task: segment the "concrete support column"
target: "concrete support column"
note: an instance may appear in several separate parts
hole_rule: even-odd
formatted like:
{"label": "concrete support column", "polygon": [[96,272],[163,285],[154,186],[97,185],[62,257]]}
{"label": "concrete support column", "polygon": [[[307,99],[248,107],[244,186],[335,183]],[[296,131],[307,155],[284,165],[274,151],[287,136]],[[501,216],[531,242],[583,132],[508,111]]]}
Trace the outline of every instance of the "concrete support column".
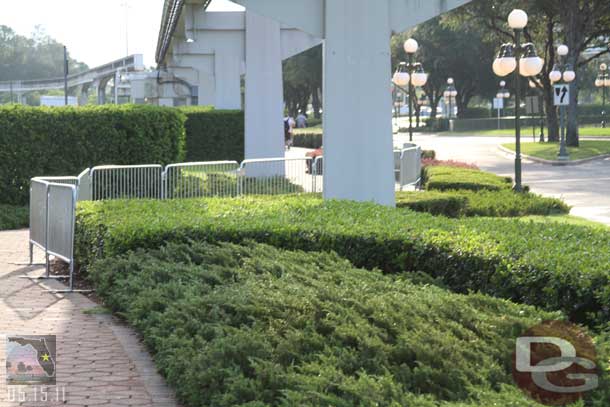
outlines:
{"label": "concrete support column", "polygon": [[97,97],[97,103],[98,105],[102,105],[106,103],[106,87],[107,81],[98,81],[94,82],[93,87],[95,90]]}
{"label": "concrete support column", "polygon": [[82,85],[79,92],[78,93],[78,105],[81,106],[87,105],[88,101],[88,94],[90,85]]}
{"label": "concrete support column", "polygon": [[395,192],[391,114],[392,108],[390,85],[391,64],[390,59],[390,0],[327,0],[324,7],[325,19],[324,117],[324,156],[325,198],[370,201],[389,206],[395,205]]}
{"label": "concrete support column", "polygon": [[284,157],[283,96],[281,41],[281,28],[279,23],[267,18],[248,11],[246,15],[246,62],[247,60],[245,107],[245,159]]}
{"label": "concrete support column", "polygon": [[215,56],[215,80],[216,100],[215,105],[216,109],[241,109],[241,76],[242,58],[231,50],[227,50],[217,49]]}

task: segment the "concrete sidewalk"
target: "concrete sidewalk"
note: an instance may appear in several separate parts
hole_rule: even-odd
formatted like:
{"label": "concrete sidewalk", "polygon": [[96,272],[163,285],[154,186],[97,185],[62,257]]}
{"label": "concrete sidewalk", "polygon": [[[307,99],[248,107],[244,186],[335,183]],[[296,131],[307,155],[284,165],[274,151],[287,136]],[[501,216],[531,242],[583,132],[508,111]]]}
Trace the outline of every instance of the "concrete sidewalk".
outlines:
{"label": "concrete sidewalk", "polygon": [[[39,283],[21,277],[25,275],[31,276],[44,274],[44,267],[23,265],[28,261],[28,231],[23,231],[0,232],[0,406],[142,406],[173,407],[177,405],[171,391],[157,372],[149,355],[143,348],[134,332],[109,315],[86,315],[84,311],[96,308],[96,304],[81,294],[53,294],[46,292],[45,288],[62,289],[63,285],[54,281]],[[7,336],[19,336],[24,335],[55,335],[57,340],[56,386],[8,386],[6,382]],[[43,260],[40,253],[36,261]]]}

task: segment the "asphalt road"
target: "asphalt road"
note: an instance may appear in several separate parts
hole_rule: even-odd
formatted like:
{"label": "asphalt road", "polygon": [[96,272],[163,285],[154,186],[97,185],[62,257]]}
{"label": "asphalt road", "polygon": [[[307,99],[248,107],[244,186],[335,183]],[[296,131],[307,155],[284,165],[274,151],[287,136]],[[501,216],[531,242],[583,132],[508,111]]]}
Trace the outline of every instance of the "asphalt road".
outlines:
{"label": "asphalt road", "polygon": [[[547,196],[562,198],[573,207],[571,214],[610,225],[610,159],[574,166],[568,166],[560,167],[541,164],[523,160],[523,181],[525,185],[529,185],[532,191]],[[437,153],[437,158],[443,160],[455,160],[477,164],[482,169],[502,175],[514,176],[514,157],[499,150],[497,145],[508,142],[512,138],[500,137],[460,137],[425,135],[417,134],[414,141],[425,149],[434,149]],[[395,143],[399,145],[408,141],[408,136],[399,135],[395,139]]]}

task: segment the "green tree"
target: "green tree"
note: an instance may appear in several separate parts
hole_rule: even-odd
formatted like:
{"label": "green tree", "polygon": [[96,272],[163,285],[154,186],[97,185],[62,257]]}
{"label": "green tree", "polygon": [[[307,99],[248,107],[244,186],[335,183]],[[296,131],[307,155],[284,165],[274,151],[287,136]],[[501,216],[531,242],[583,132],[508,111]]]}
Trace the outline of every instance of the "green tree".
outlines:
{"label": "green tree", "polygon": [[[64,64],[63,45],[47,35],[42,28],[38,26],[30,38],[16,34],[14,30],[9,27],[0,25],[0,81],[10,81],[54,78],[63,76]],[[69,68],[71,73],[81,72],[88,69],[87,65],[69,57]],[[8,102],[10,95],[2,95],[0,100]]]}
{"label": "green tree", "polygon": [[480,30],[472,29],[468,30],[448,24],[445,18],[439,17],[420,25],[412,31],[396,35],[392,39],[392,58],[394,67],[401,61],[407,61],[407,56],[403,48],[404,41],[410,37],[414,38],[421,44],[415,60],[422,63],[429,74],[428,84],[423,88],[432,109],[432,119],[435,118],[438,105],[447,86],[447,78],[454,78],[458,94],[457,101],[458,115],[462,116],[475,96],[480,96],[488,99],[493,98],[497,90],[496,82],[490,69],[493,53],[493,43],[487,40]]}
{"label": "green tree", "polygon": [[313,106],[314,114],[315,118],[320,118],[320,113],[322,109],[322,101],[323,67],[322,44],[284,61],[283,67],[284,79],[284,96],[288,112],[293,116],[297,115],[299,111],[307,111],[310,101]]}
{"label": "green tree", "polygon": [[571,99],[568,111],[568,145],[579,146],[577,108],[579,91],[581,87],[581,76],[585,73],[588,64],[609,53],[610,29],[610,8],[608,0],[566,0],[561,2],[550,0],[475,0],[451,15],[454,26],[481,27],[486,29],[491,39],[495,39],[497,43],[514,41],[513,33],[507,28],[506,19],[512,9],[519,8],[526,10],[530,17],[528,26],[524,33],[525,39],[536,44],[541,57],[545,59],[545,66],[539,78],[544,95],[549,125],[549,140],[555,141],[559,138],[557,109],[553,105],[552,87],[548,75],[557,60],[556,47],[558,43],[565,43],[571,49],[567,59],[574,67],[577,73],[577,79],[572,85]]}

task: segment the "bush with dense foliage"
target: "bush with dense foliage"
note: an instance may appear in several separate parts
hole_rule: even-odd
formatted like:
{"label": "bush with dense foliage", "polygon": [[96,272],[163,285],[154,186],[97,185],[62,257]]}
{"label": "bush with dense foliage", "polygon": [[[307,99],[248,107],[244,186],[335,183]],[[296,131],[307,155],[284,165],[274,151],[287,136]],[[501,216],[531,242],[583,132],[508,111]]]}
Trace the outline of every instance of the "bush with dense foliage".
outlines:
{"label": "bush with dense foliage", "polygon": [[[510,373],[515,338],[531,326],[560,316],[480,295],[458,295],[430,285],[417,285],[407,279],[384,276],[380,272],[356,269],[348,262],[331,253],[286,252],[272,247],[247,242],[242,246],[191,242],[187,244],[171,243],[158,250],[136,252],[99,261],[90,269],[90,276],[106,304],[125,318],[140,332],[160,371],[176,389],[179,398],[186,406],[405,406],[414,407],[539,406],[515,387]],[[603,406],[606,399],[601,391],[591,397],[591,406]]]}
{"label": "bush with dense foliage", "polygon": [[510,190],[490,191],[483,190],[479,191],[447,191],[401,192],[397,194],[397,206],[414,210],[420,212],[426,212],[436,215],[442,215],[450,217],[473,216],[504,217],[513,217],[533,215],[546,215],[566,214],[570,213],[570,207],[559,199],[543,197],[532,193],[517,193]]}
{"label": "bush with dense foliage", "polygon": [[176,109],[136,105],[49,108],[12,105],[0,108],[0,184],[0,202],[19,205],[28,202],[30,179],[35,176],[76,176],[87,167],[110,164],[120,165],[139,164],[165,164],[184,160],[184,115]]}
{"label": "bush with dense foliage", "polygon": [[238,242],[250,239],[282,248],[312,251],[335,251],[358,267],[370,269],[378,268],[388,273],[423,272],[440,279],[449,287],[458,292],[479,291],[520,302],[563,311],[574,321],[589,323],[607,321],[610,316],[610,249],[610,231],[570,225],[548,224],[489,218],[466,218],[458,220],[367,204],[322,200],[316,197],[286,197],[159,201],[116,201],[83,203],[78,210],[76,251],[78,260],[86,266],[95,258],[120,254],[140,248],[159,248],[165,241],[195,239]]}
{"label": "bush with dense foliage", "polygon": [[437,190],[441,191],[454,190],[464,190],[479,191],[483,190],[494,191],[507,190],[512,188],[512,179],[509,177],[501,177],[494,174],[473,169],[443,166],[426,166],[424,172],[424,186],[426,190]]}
{"label": "bush with dense foliage", "polygon": [[207,107],[185,107],[179,109],[188,116],[185,124],[186,132],[186,160],[190,162],[231,160],[241,162],[244,158],[244,111],[217,110]]}
{"label": "bush with dense foliage", "polygon": [[470,107],[462,110],[459,114],[459,119],[469,119],[488,118],[492,117],[492,113],[490,109],[486,107]]}
{"label": "bush with dense foliage", "polygon": [[29,208],[24,206],[14,206],[10,205],[0,204],[0,231],[5,230],[11,230],[25,228],[29,227]]}
{"label": "bush with dense foliage", "polygon": [[321,148],[323,145],[323,128],[314,128],[295,129],[293,136],[293,146],[302,148],[317,149]]}

